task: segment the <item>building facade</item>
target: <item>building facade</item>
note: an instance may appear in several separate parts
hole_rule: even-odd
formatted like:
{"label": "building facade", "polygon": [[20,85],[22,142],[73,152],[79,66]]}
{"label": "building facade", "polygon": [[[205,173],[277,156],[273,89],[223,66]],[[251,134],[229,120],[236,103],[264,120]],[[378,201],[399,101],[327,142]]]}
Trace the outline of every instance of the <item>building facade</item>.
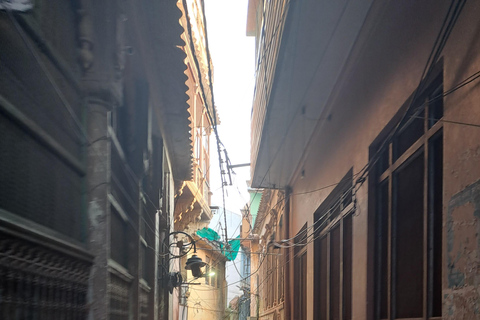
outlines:
{"label": "building facade", "polygon": [[188,88],[188,110],[190,117],[191,146],[193,153],[193,179],[188,181],[182,180],[176,180],[175,209],[175,230],[191,233],[208,225],[213,215],[210,207],[211,203],[210,178],[210,138],[214,128],[219,122],[216,110],[213,106],[212,93],[213,80],[211,75],[213,67],[209,54],[204,21],[203,1],[197,0],[186,0],[179,4],[183,13],[180,22],[184,29],[182,37],[186,44],[182,48],[186,55],[185,63],[187,67],[185,74],[187,78],[186,84]]}
{"label": "building facade", "polygon": [[[478,319],[476,307],[480,300],[477,269],[479,253],[478,221],[480,124],[478,77],[480,62],[478,35],[480,6],[476,2],[456,1],[337,1],[284,1],[272,2],[251,0],[246,32],[257,37],[256,87],[252,115],[252,187],[265,189],[254,227],[258,240],[260,256],[256,262],[252,256],[252,294],[260,294],[258,304],[250,309],[263,319]],[[279,260],[269,259],[268,252],[280,252]],[[279,276],[283,278],[284,290],[277,289]]]}
{"label": "building facade", "polygon": [[219,320],[224,319],[226,300],[225,264],[227,259],[220,247],[217,243],[196,236],[197,253],[192,252],[181,260],[185,263],[194,254],[201,258],[206,264],[203,270],[205,274],[199,278],[194,278],[190,272],[183,272],[184,284],[181,286],[179,320],[201,319],[208,320]]}
{"label": "building facade", "polygon": [[[187,100],[190,123],[189,127],[191,148],[193,157],[192,176],[191,180],[175,179],[174,222],[174,231],[181,231],[193,236],[196,231],[208,226],[213,216],[211,208],[210,171],[210,138],[219,122],[217,111],[214,105],[213,88],[213,66],[208,47],[204,5],[204,0],[182,0],[177,3],[183,14],[180,20],[180,24],[184,30],[182,38],[185,43],[182,49],[186,56],[185,61],[186,68],[185,73],[188,99]],[[224,263],[215,264],[210,251],[207,255],[199,246],[197,254],[207,265],[203,269],[206,275],[212,267],[219,270],[215,276],[197,279],[201,282],[206,281],[206,293],[195,291],[196,286],[189,285],[188,282],[196,282],[190,271],[183,270],[186,262],[192,254],[174,262],[174,270],[183,274],[184,284],[173,292],[175,304],[173,313],[174,319],[190,319],[197,318],[219,319],[222,313],[225,297],[221,288],[224,275]],[[209,282],[210,278],[215,284],[213,289]],[[199,299],[206,294],[203,304]]]}
{"label": "building facade", "polygon": [[32,6],[19,7],[0,4],[0,13],[0,132],[0,253],[0,318],[8,319],[172,319],[175,299],[169,292],[165,276],[173,267],[168,259],[169,233],[174,230],[175,182],[193,180],[193,159],[188,94],[183,34],[185,30],[180,23],[183,14],[176,1],[151,2],[140,5],[131,1],[81,1],[35,1]]}

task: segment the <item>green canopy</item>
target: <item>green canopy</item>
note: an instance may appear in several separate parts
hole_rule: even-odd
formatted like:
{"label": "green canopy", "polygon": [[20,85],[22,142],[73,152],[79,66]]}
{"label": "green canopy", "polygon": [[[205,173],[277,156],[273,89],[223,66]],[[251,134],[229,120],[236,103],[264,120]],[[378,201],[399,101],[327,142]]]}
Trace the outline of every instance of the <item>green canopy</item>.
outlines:
{"label": "green canopy", "polygon": [[228,241],[229,245],[230,248],[223,254],[226,256],[228,261],[232,261],[235,260],[238,254],[240,247],[240,236],[237,236],[237,238],[232,240]]}
{"label": "green canopy", "polygon": [[225,244],[219,241],[220,237],[217,232],[209,228],[203,228],[195,233],[202,238],[206,239],[213,242],[217,243],[222,251],[222,253],[227,259],[229,261],[235,260],[238,254],[240,247],[240,235],[235,239],[228,241],[228,249],[225,249]]}
{"label": "green canopy", "polygon": [[205,238],[210,241],[217,241],[221,238],[220,237],[217,232],[209,228],[204,228],[200,230],[199,230],[196,232],[198,236],[202,237],[200,238]]}

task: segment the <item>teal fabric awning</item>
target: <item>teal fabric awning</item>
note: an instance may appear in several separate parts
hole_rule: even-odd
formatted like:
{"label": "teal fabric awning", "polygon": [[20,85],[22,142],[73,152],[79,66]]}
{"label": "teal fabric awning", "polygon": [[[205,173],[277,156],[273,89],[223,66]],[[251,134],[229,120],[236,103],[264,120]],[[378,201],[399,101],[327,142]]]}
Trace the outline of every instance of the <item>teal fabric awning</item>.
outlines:
{"label": "teal fabric awning", "polygon": [[228,248],[225,248],[225,243],[221,242],[218,233],[213,230],[209,228],[203,228],[195,233],[200,237],[216,243],[218,244],[222,253],[227,259],[228,261],[232,261],[236,259],[238,252],[240,248],[240,235],[235,239],[228,241]]}

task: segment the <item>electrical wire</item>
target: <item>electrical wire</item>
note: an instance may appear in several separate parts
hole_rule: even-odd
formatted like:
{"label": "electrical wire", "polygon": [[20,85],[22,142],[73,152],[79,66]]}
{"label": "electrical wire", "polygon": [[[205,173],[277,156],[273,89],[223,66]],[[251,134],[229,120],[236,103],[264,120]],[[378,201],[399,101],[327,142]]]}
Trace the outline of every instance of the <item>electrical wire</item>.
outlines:
{"label": "electrical wire", "polygon": [[[455,1],[452,1],[443,22],[441,27],[426,63],[425,67],[416,90],[414,92],[413,98],[411,99],[408,107],[404,113],[401,119],[390,133],[367,163],[367,164],[364,168],[362,173],[357,181],[360,181],[362,185],[368,173],[380,158],[385,146],[389,144],[398,131],[405,118],[407,117],[410,110],[416,101],[418,95],[426,82],[425,79],[428,79],[434,67],[437,60],[442,52],[447,40],[450,35],[461,12],[465,4],[466,0],[460,0],[455,7],[454,12],[450,15]],[[413,114],[416,116],[419,114]]]}
{"label": "electrical wire", "polygon": [[[249,278],[258,272],[259,272],[260,269],[267,256],[268,255],[264,255],[259,263],[259,264],[256,270],[255,271],[250,273],[249,275],[238,281],[233,282],[225,285],[225,286],[222,287],[222,289],[225,289],[232,285],[240,283]],[[201,290],[197,289],[195,290],[204,291],[212,291],[210,290]]]}
{"label": "electrical wire", "polygon": [[[211,96],[211,107],[213,114],[211,114],[206,97],[207,97],[205,89],[203,85],[202,77],[199,64],[197,57],[193,40],[192,31],[186,0],[182,0],[187,22],[187,28],[191,50],[193,51],[193,59],[195,63],[198,75],[201,92],[206,105],[206,113],[210,120],[216,140],[217,150],[219,163],[221,182],[223,204],[225,225],[224,227],[225,231],[225,242],[228,246],[227,224],[226,222],[225,201],[225,188],[226,182],[224,177],[225,173],[223,166],[224,162],[221,153],[221,148],[222,144],[218,133],[217,118],[214,96],[212,77],[212,73],[210,65],[211,61],[208,40],[208,36],[205,12],[204,3],[201,4],[202,10],[203,22],[205,34],[205,43],[207,59],[208,77]],[[226,154],[225,146],[224,148],[223,146],[225,154]]]}
{"label": "electrical wire", "polygon": [[[480,71],[473,74],[465,79],[457,85],[452,88],[453,89],[448,90],[443,94],[440,95],[428,101],[430,102],[434,99],[444,97],[452,93],[475,80],[480,77]],[[316,237],[315,235],[322,226],[327,220],[326,220],[316,228],[307,238],[307,239],[311,236],[315,236],[305,244],[302,245],[305,246],[313,242],[323,236],[319,234]],[[462,122],[445,120],[448,124],[450,122],[454,124],[464,125],[469,126],[480,127],[480,125],[476,124]],[[303,253],[304,252],[299,252],[295,254],[280,267],[286,266],[292,259]],[[265,279],[256,286],[259,288],[264,284],[267,279]],[[315,221],[313,225],[319,222],[326,214]],[[296,245],[290,246],[282,246],[282,248],[291,248]],[[439,121],[443,121],[443,119],[436,119]],[[288,239],[291,240],[295,239],[295,237]],[[276,266],[278,267],[274,269],[277,269],[281,266]],[[424,116],[419,118],[425,118]],[[326,188],[330,186],[324,187]]]}
{"label": "electrical wire", "polygon": [[[255,73],[259,72],[259,67],[265,56],[266,49],[265,38],[266,12],[265,14],[266,3],[264,3],[263,11],[262,13],[263,17],[262,22],[262,27],[261,38],[263,57],[262,55],[262,59],[260,51],[257,59],[257,64]],[[280,21],[274,28],[273,36],[277,32],[280,27],[282,21],[284,21],[290,5],[290,0],[285,4],[285,9],[282,14]],[[250,201],[249,205],[246,206],[250,209],[251,205],[255,199],[258,194],[259,193],[255,193],[253,197]],[[265,101],[268,101],[267,97],[266,82],[264,80]],[[260,184],[261,185],[269,172],[271,163]],[[254,93],[254,101],[257,91],[257,84],[255,84]],[[267,69],[265,66],[265,72],[264,77],[266,78]],[[250,224],[250,228],[253,229],[251,225]],[[276,153],[278,154],[279,149]],[[290,130],[288,128],[287,132]],[[276,158],[276,155],[273,157]],[[258,80],[258,74],[257,77]]]}
{"label": "electrical wire", "polygon": [[[303,252],[299,252],[295,254],[294,254],[292,258],[287,261],[281,266],[283,267],[294,258],[300,254],[303,254]],[[456,124],[461,124],[470,126],[472,125],[476,127],[480,127],[480,125],[478,125],[469,123],[453,122]],[[318,235],[311,240],[306,243],[309,244],[311,243],[320,237],[322,235]],[[265,278],[262,282],[257,285],[258,289],[259,288],[267,281],[267,278]],[[471,78],[473,75],[468,78],[467,79]],[[466,81],[464,82],[469,82],[465,84],[467,84],[470,82]],[[451,93],[452,91],[448,92]],[[312,233],[315,234],[315,233],[316,232]],[[279,267],[275,268],[278,269],[278,268]],[[270,271],[270,273],[269,276],[271,273]],[[456,87],[458,87],[457,85]],[[444,96],[443,94],[442,96]],[[441,120],[440,118],[439,120]]]}
{"label": "electrical wire", "polygon": [[[433,63],[430,62],[435,60],[433,59],[438,59],[439,54],[442,50],[452,30],[465,3],[465,0],[458,2],[451,17],[450,15],[453,5],[453,0],[446,15],[441,28],[426,64],[426,66],[422,75],[419,86],[423,84],[424,75],[433,69]],[[303,105],[303,100],[310,87],[312,80],[305,91],[299,105],[291,120],[283,137],[282,141],[284,141],[289,132],[299,110]],[[280,143],[280,146],[275,154],[260,183],[260,185],[263,183],[280,151],[283,143]],[[364,172],[368,171],[370,166],[368,164],[357,174],[361,177],[360,182],[364,177]],[[322,59],[319,59],[319,63],[317,65],[316,70],[313,74],[315,75]],[[414,96],[420,91],[421,90],[416,90]],[[412,99],[413,104],[414,99]]]}
{"label": "electrical wire", "polygon": [[[73,131],[77,134],[81,134],[81,136],[87,143],[90,147],[96,141],[90,142],[87,134],[83,126],[70,105],[67,99],[66,99],[48,70],[43,64],[40,58],[26,38],[26,36],[13,15],[10,10],[6,10],[8,15],[25,44],[44,73],[55,92],[60,99],[62,104],[70,115],[78,129],[80,133],[76,130]],[[136,206],[133,200],[114,174],[112,174],[112,180],[119,186],[120,192],[124,195],[131,206],[135,208]],[[145,206],[141,206],[151,221],[150,222],[146,220],[143,214],[140,215],[146,225],[158,239],[159,236],[149,222],[154,223],[149,215]],[[156,251],[158,250],[147,243],[145,246],[153,251],[157,258],[163,258],[172,254],[170,252],[163,254]],[[132,179],[137,183],[139,179],[127,163],[122,163]],[[152,201],[147,193],[140,189],[140,194],[152,204],[155,209],[159,212],[162,210]],[[214,118],[215,127],[213,128],[217,138],[217,143],[219,155],[219,160],[221,163],[220,144],[221,144],[216,127],[216,114]],[[141,237],[138,229],[131,223],[130,224],[137,236]],[[226,224],[225,226],[225,239],[227,239]],[[209,76],[211,80],[211,70],[209,65]],[[222,178],[222,188],[223,190],[224,182]],[[191,248],[181,256],[186,255]],[[213,88],[211,88],[212,92],[212,101],[213,99]],[[165,217],[161,215],[164,220],[168,222]],[[213,104],[213,109],[215,114],[215,109]],[[98,152],[94,148],[93,152]],[[225,199],[224,201],[224,211],[225,209]],[[163,245],[166,244],[162,241]],[[212,120],[211,114],[210,119]],[[223,174],[221,169],[222,177]]]}
{"label": "electrical wire", "polygon": [[[297,240],[297,242],[301,242],[306,241],[305,243],[296,243],[286,246],[277,244],[279,242],[272,242],[271,244],[281,248],[286,249],[295,247],[299,246],[303,247],[308,245],[314,241],[322,236],[321,233],[315,236],[325,223],[329,222],[328,219],[324,220],[319,226],[315,227],[316,224],[326,217],[332,212],[337,209],[341,202],[342,198],[340,196],[339,198],[332,207],[331,207],[310,226],[305,229],[300,231],[296,236],[289,239],[280,240],[280,242],[292,240]],[[259,271],[267,255],[264,252],[263,258],[260,263],[256,271],[238,281],[228,284],[227,287],[244,281]],[[284,264],[284,266],[296,256],[299,254],[297,253]],[[347,192],[353,190],[355,187],[354,183],[348,190]],[[313,228],[315,228],[309,235],[307,232]],[[352,207],[352,210],[347,214],[349,214],[356,209]],[[302,237],[303,233],[306,235]],[[312,237],[313,239],[307,240]],[[279,266],[277,266],[276,270]]]}
{"label": "electrical wire", "polygon": [[[367,163],[367,164],[364,168],[354,175],[355,178],[359,176],[361,177],[353,184],[352,188],[356,188],[357,184],[360,186],[364,183],[365,179],[365,175],[369,172],[370,168],[378,161],[377,156],[376,156]],[[453,28],[454,25],[459,13],[463,7],[464,3],[457,3],[457,9],[454,11],[458,13],[457,15],[454,14],[455,18],[453,18],[447,27],[447,31],[445,32],[445,36],[441,37],[437,37],[437,38],[442,39],[442,43],[440,44],[440,48],[443,48],[444,43],[445,44],[449,34]],[[325,220],[322,224],[315,229],[314,232],[307,237],[313,236],[314,237],[305,244],[306,245],[307,245],[311,243],[320,237],[320,235],[316,236],[314,236],[315,234],[323,225],[327,220]],[[299,193],[300,194],[304,194],[318,191],[323,190],[327,188],[332,187],[338,184],[339,183],[331,185],[325,187],[313,190],[307,192]],[[465,80],[465,85],[471,82],[476,79],[474,74]],[[287,263],[292,260],[292,259],[298,255],[298,253],[293,255],[293,257],[288,260]],[[322,218],[320,218],[315,221],[314,225],[319,222]],[[397,129],[393,131],[392,137],[395,134],[398,129],[398,126]],[[259,268],[257,268],[257,270],[248,277],[251,277],[254,273],[258,272]],[[262,183],[268,173],[268,169],[267,172],[263,178]],[[434,54],[433,57],[438,57],[438,54]],[[471,125],[476,126],[475,124],[465,124],[467,125]],[[265,259],[263,259],[259,267],[261,266],[264,260]],[[447,16],[448,18],[450,11],[450,9],[447,15]],[[446,91],[450,93],[454,91]],[[412,103],[413,103],[415,99],[412,99]],[[418,90],[415,92],[417,93],[420,91]],[[235,284],[236,283],[232,283],[231,285]],[[441,30],[443,30],[443,25]],[[421,84],[423,80],[423,76],[422,79]],[[290,240],[294,239],[293,237],[292,239],[288,239]],[[289,247],[293,247],[291,246],[286,246]],[[325,216],[327,213],[323,215]],[[428,70],[430,69],[425,69]],[[407,114],[406,112],[405,115]]]}
{"label": "electrical wire", "polygon": [[[463,6],[465,3],[465,1],[458,3],[454,13],[455,17],[455,19],[451,21],[447,27],[448,31],[448,35],[445,32],[445,36],[443,36],[441,41],[442,47],[445,45],[446,41],[448,38],[449,33],[450,34],[456,21],[457,18],[458,20],[458,17],[459,11],[460,13],[462,8],[463,10]],[[61,98],[61,92],[57,93],[58,94],[62,101],[69,112],[82,133],[84,134],[84,136],[87,140],[88,142],[88,138],[86,134],[83,129],[83,126],[81,126],[78,119],[71,109],[72,108],[68,108],[68,100],[67,102],[65,98],[65,101],[63,102],[64,99]],[[480,72],[477,72],[477,73],[469,77],[469,78],[472,77],[471,79],[466,78],[468,79],[463,80],[466,82],[464,84],[458,87],[450,89],[450,90],[445,92],[442,96],[443,97],[451,93],[452,93],[467,84],[475,80],[480,76]],[[296,195],[303,194],[311,193],[326,189],[337,185],[339,183],[330,185],[317,189],[305,192],[292,194],[292,195]],[[448,123],[460,124],[464,125],[468,125],[472,126],[479,127],[479,125],[459,122],[448,120],[443,119],[439,119],[437,120],[442,121]],[[154,204],[146,193],[143,193],[152,204]],[[318,226],[314,231],[313,233],[309,235],[309,237],[315,234],[315,232],[321,226]],[[290,248],[294,246],[294,245],[290,246],[284,246],[281,248]],[[355,175],[353,176],[355,177],[361,174],[362,172],[362,170]],[[265,258],[260,262],[259,269],[262,264]],[[258,272],[258,268],[255,272],[250,275],[250,276]],[[315,225],[320,219],[317,219],[314,224]],[[145,221],[147,225],[151,228],[151,226]],[[225,232],[225,237],[227,237],[227,232]],[[209,70],[209,74],[211,74],[211,70]],[[225,230],[226,228],[226,220],[225,222]],[[295,238],[290,238],[292,239],[288,239],[288,240],[292,240]],[[237,270],[238,273],[238,270],[235,264],[235,267]],[[226,239],[226,243],[228,243],[227,238]],[[456,16],[455,13],[456,12],[458,13]],[[435,57],[439,56],[437,55],[433,56]],[[60,89],[56,88],[56,91]],[[364,172],[368,172],[368,170],[364,171]],[[223,185],[223,179],[222,181],[222,187]],[[312,241],[316,239],[316,237],[314,237],[314,239]],[[130,197],[128,200],[131,201]],[[213,90],[212,92],[212,97],[213,95]],[[268,172],[270,170],[267,170],[267,174]],[[124,192],[124,190],[120,190],[123,192]],[[224,206],[224,211],[225,209],[225,204]],[[162,214],[162,218],[166,219],[164,218]],[[414,115],[410,116],[413,117],[414,117]],[[215,120],[216,123],[216,118],[214,118]],[[218,144],[221,142],[217,142]],[[266,176],[265,174],[264,179]],[[311,243],[311,240],[310,242],[307,243]],[[228,284],[230,285],[234,284],[232,283],[233,284]],[[14,20],[15,22],[17,21],[15,20]],[[54,83],[51,84],[54,85]],[[154,207],[156,207],[155,204]],[[144,208],[145,210],[147,209],[145,208]],[[154,230],[152,229],[151,229],[152,231]],[[150,248],[154,249],[151,247],[150,247]],[[289,262],[291,260],[290,258]],[[442,28],[443,30],[443,25]],[[412,101],[414,100],[413,98]],[[263,178],[262,181],[263,183]]]}
{"label": "electrical wire", "polygon": [[[78,129],[73,132],[80,134],[88,146],[90,146],[99,139],[91,142],[86,131],[67,100],[58,86],[55,80],[38,55],[28,40],[23,30],[10,9],[6,9],[8,16],[27,48],[32,55],[39,66],[62,103],[62,105],[67,111],[74,122]],[[112,174],[112,179],[117,185],[122,193],[133,208],[137,208],[134,202],[113,173]],[[137,177],[128,164],[122,161],[123,165],[130,177],[138,185],[139,178]],[[141,192],[142,195],[146,196],[158,211],[160,210],[149,198],[148,194]],[[153,231],[152,228],[142,215],[141,215],[148,227]],[[156,252],[157,257],[163,257],[169,254],[161,254]],[[131,224],[134,231],[140,236],[139,231]],[[92,149],[94,153],[100,156],[96,149]],[[148,245],[146,247],[155,251],[156,249]],[[106,138],[107,137],[103,137],[99,140]],[[154,232],[155,236],[159,236]],[[161,215],[165,220],[166,218]]]}

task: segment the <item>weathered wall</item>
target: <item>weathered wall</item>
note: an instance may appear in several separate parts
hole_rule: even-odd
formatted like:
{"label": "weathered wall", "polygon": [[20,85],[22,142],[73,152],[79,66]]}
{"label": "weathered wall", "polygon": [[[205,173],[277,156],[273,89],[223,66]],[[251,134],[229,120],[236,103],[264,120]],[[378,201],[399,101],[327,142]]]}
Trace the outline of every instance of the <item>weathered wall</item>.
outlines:
{"label": "weathered wall", "polygon": [[[251,298],[250,309],[250,313],[251,317],[255,317],[258,315],[259,305],[259,299],[257,287],[259,282],[258,279],[258,274],[259,264],[259,260],[260,254],[251,254],[251,272],[250,283],[251,293],[250,300]],[[252,240],[251,252],[258,252],[259,247],[258,243],[254,243]],[[257,272],[254,275],[253,272]]]}
{"label": "weathered wall", "polygon": [[[480,89],[479,82],[475,82],[459,90],[457,94],[448,95],[445,99],[445,114],[444,119],[459,122],[478,125],[473,126],[451,123],[444,123],[444,245],[443,286],[444,304],[443,313],[444,319],[477,319],[480,311],[480,295],[479,291],[480,277],[480,225],[478,221],[480,214],[480,129]],[[467,3],[460,19],[445,51],[445,78],[446,88],[450,87],[476,72],[480,71],[480,44],[478,40],[480,35],[480,24],[476,23],[480,10],[478,3]]]}
{"label": "weathered wall", "polygon": [[[202,278],[194,279],[190,271],[185,270],[187,278],[183,280],[186,282],[198,283],[201,285],[190,285],[189,290],[190,294],[187,300],[188,311],[188,315],[186,319],[195,319],[206,320],[223,319],[223,315],[226,307],[225,302],[225,297],[223,293],[225,286],[225,269],[225,257],[222,255],[212,247],[201,248],[197,241],[197,251],[196,255],[201,258],[203,262],[207,262],[207,254],[210,258],[210,265],[212,266],[216,264],[217,268],[215,276],[216,280],[220,282],[217,286],[216,282],[214,286],[206,283],[206,278]],[[185,265],[186,257],[185,257],[181,267],[183,269]],[[207,268],[202,268],[205,273]],[[209,277],[209,281],[211,281],[211,277]],[[190,257],[191,253],[187,256]]]}
{"label": "weathered wall", "polygon": [[[295,235],[304,224],[312,225],[314,212],[334,187],[306,194],[301,194],[339,182],[351,167],[355,175],[368,163],[370,145],[418,85],[420,77],[449,4],[428,1],[422,2],[392,2],[388,4],[377,1],[367,22],[333,95],[322,120],[318,121],[317,129],[297,170],[297,177],[292,180],[292,213],[290,235]],[[443,268],[444,272],[445,316],[458,319],[463,313],[473,317],[478,311],[475,306],[480,302],[478,295],[478,240],[479,187],[473,185],[480,177],[480,131],[478,127],[444,123],[444,239],[445,243]],[[478,41],[478,3],[468,3],[464,10],[444,52],[444,85],[445,91],[480,69]],[[370,285],[367,278],[368,244],[368,183],[364,183],[357,193],[356,213],[353,219],[353,314],[355,319],[366,319],[368,307],[374,302],[368,299],[367,289]],[[480,92],[475,82],[461,89],[445,98],[445,119],[480,124],[480,117],[478,104]],[[313,281],[308,281],[308,318],[313,319],[314,294]],[[309,244],[308,252],[309,280],[314,278],[314,265],[313,244]]]}
{"label": "weathered wall", "polygon": [[[250,299],[259,299],[254,303],[258,304],[258,318],[263,320],[278,319],[284,319],[284,290],[280,289],[285,287],[285,255],[286,249],[281,249],[274,245],[285,238],[285,221],[284,217],[285,209],[285,194],[276,190],[264,192],[259,207],[254,229],[258,233],[259,241],[258,245],[254,245],[255,253],[251,255],[256,259],[256,264],[250,269],[253,274],[250,285],[255,291],[255,296]],[[255,313],[250,313],[253,317],[257,315],[257,306],[255,306]]]}

